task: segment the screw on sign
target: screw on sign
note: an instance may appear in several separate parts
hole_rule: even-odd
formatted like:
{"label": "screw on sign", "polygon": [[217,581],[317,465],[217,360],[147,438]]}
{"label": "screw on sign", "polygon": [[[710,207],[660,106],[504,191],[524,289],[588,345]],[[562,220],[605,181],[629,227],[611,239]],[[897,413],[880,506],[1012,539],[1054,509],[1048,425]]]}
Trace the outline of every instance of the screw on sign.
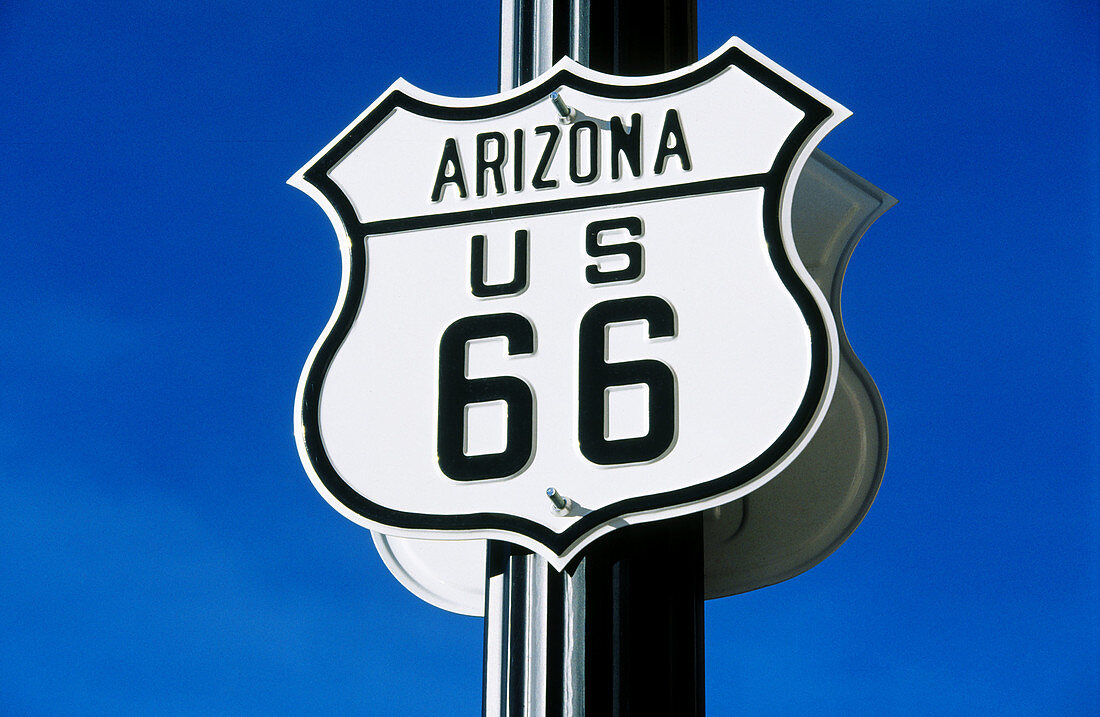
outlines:
{"label": "screw on sign", "polygon": [[620,526],[681,515],[735,500],[762,486],[798,456],[820,425],[837,381],[838,341],[834,316],[793,249],[789,209],[796,179],[817,141],[849,113],[736,39],[708,58],[677,72],[642,78],[609,77],[565,59],[531,83],[489,98],[458,99],[433,96],[399,81],[290,181],[321,203],[342,238],[344,280],[339,303],[308,361],[299,385],[297,433],[302,460],[321,494],[349,518],[384,533],[408,537],[501,539],[527,546],[560,568],[596,537]]}

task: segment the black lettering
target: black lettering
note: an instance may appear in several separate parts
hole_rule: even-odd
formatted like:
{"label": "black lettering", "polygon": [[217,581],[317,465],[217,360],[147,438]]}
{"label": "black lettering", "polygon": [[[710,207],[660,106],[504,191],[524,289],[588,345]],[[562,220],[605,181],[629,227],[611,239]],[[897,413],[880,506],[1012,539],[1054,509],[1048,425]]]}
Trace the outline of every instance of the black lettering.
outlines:
{"label": "black lettering", "polygon": [[620,117],[612,116],[610,123],[612,166],[611,167],[611,176],[614,181],[621,177],[620,165],[620,154],[625,156],[634,177],[641,176],[641,115],[636,113],[631,116],[631,126],[628,132],[624,127]]}
{"label": "black lettering", "polygon": [[592,258],[620,255],[626,256],[628,262],[626,268],[610,271],[601,271],[596,263],[586,267],[586,279],[591,284],[599,284],[620,281],[630,281],[642,277],[644,256],[642,245],[634,241],[612,244],[599,244],[599,237],[601,233],[625,228],[632,237],[640,237],[642,233],[642,220],[638,217],[626,217],[625,218],[597,221],[589,224],[586,231],[586,251]]}
{"label": "black lettering", "polygon": [[679,116],[675,109],[669,109],[666,114],[658,148],[654,169],[655,174],[660,174],[664,171],[667,158],[674,155],[680,158],[682,168],[686,171],[691,169],[691,163],[687,146]]}
{"label": "black lettering", "polygon": [[[454,138],[448,138],[445,143],[431,196],[432,202],[438,202],[442,197],[446,185],[452,183],[456,186],[460,198],[467,198],[467,191],[456,141]],[[448,168],[453,168],[449,172]]]}
{"label": "black lettering", "polygon": [[514,175],[514,191],[518,192],[523,189],[524,146],[524,133],[522,129],[515,129],[514,134],[513,163]]}
{"label": "black lettering", "polygon": [[[611,363],[607,363],[606,328],[609,324],[642,320],[648,322],[648,335],[652,339],[676,336],[675,315],[671,304],[655,295],[606,301],[593,306],[582,318],[579,331],[578,439],[581,452],[591,462],[600,465],[616,465],[645,462],[659,458],[671,448],[676,438],[677,409],[675,376],[669,366],[657,360],[649,359]],[[603,435],[606,420],[605,393],[606,389],[645,383],[649,391],[648,412],[649,431],[645,436],[610,440]]]}
{"label": "black lettering", "polygon": [[[506,141],[504,135],[496,131],[477,134],[476,185],[477,196],[482,197],[486,196],[486,188],[485,175],[487,171],[492,173],[496,194],[504,194],[504,183],[502,166],[506,158]],[[491,141],[496,144],[495,156],[490,159],[488,155],[488,148]]]}
{"label": "black lettering", "polygon": [[[513,312],[460,318],[445,330],[440,340],[439,357],[439,398],[437,418],[437,456],[440,469],[448,477],[457,481],[472,481],[509,477],[519,472],[530,462],[534,448],[533,420],[534,414],[534,398],[531,388],[522,379],[512,376],[502,376],[468,379],[465,374],[468,341],[499,336],[508,340],[508,354],[514,356],[534,353],[534,330],[529,320]],[[467,456],[464,451],[465,439],[465,414],[467,405],[502,400],[507,405],[506,448],[500,453]]]}
{"label": "black lettering", "polygon": [[557,125],[543,125],[535,128],[536,135],[548,134],[549,136],[532,179],[532,186],[536,189],[543,189],[554,188],[558,186],[557,180],[547,179],[545,175],[553,158],[561,132]]}
{"label": "black lettering", "polygon": [[472,236],[470,276],[471,290],[474,296],[484,298],[497,296],[514,295],[521,293],[528,287],[529,232],[522,229],[515,231],[513,279],[507,283],[490,285],[485,282],[486,266],[486,235],[480,234]]}
{"label": "black lettering", "polygon": [[[582,120],[573,123],[570,130],[569,147],[569,167],[570,179],[575,183],[587,183],[597,179],[599,167],[599,131],[597,125],[590,120]],[[579,154],[581,149],[581,130],[587,130],[588,142],[588,172],[582,175],[579,170],[580,160]]]}

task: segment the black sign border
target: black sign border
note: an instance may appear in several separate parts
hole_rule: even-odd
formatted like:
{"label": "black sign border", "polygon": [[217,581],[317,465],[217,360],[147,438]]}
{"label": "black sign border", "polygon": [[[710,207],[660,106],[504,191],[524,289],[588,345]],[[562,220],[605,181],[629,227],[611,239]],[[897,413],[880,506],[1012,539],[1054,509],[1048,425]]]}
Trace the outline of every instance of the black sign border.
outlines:
{"label": "black sign border", "polygon": [[[828,375],[829,343],[824,316],[806,285],[798,276],[784,247],[780,230],[782,188],[797,155],[815,131],[832,116],[831,108],[734,45],[695,69],[671,79],[643,85],[615,85],[579,76],[562,68],[518,95],[490,104],[460,107],[433,105],[394,89],[302,173],[305,180],[317,189],[335,209],[350,238],[350,276],[340,313],[319,347],[307,373],[300,410],[305,449],[317,477],[332,496],[351,511],[371,521],[394,528],[431,531],[463,531],[496,530],[529,537],[561,556],[593,530],[624,516],[697,502],[732,491],[764,474],[798,443],[824,400]],[[366,241],[369,235],[610,205],[754,188],[764,189],[764,232],[773,266],[804,316],[811,333],[811,367],[807,389],[791,423],[772,445],[751,462],[724,476],[677,490],[625,499],[585,514],[561,534],[526,518],[500,513],[432,515],[393,510],[366,499],[343,480],[328,458],[320,431],[318,409],[324,378],[332,361],[355,321],[365,289]],[[550,91],[562,86],[613,99],[655,98],[684,90],[711,79],[730,66],[739,69],[805,113],[782,146],[769,172],[624,192],[375,222],[361,222],[348,198],[327,173],[397,107],[430,118],[456,121],[485,119],[510,113],[545,99]]]}

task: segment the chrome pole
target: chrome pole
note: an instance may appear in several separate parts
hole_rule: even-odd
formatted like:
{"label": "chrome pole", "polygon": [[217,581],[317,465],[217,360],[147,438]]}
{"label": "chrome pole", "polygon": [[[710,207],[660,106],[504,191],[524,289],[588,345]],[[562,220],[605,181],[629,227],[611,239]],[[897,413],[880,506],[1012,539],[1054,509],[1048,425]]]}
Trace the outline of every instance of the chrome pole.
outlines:
{"label": "chrome pole", "polygon": [[[484,711],[485,717],[540,717],[648,714],[703,715],[703,538],[701,516],[689,517],[618,530],[594,543],[562,573],[551,569],[543,558],[505,542],[489,541],[486,572]],[[564,54],[592,68],[614,74],[643,76],[676,69],[697,60],[696,0],[501,0],[500,88],[506,90],[536,78]]]}

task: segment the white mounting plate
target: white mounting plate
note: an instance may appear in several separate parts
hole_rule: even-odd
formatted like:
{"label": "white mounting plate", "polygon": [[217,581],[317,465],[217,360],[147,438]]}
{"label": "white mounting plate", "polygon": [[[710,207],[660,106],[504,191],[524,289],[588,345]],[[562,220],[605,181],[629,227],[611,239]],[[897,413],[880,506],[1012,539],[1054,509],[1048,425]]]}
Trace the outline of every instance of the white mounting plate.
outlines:
{"label": "white mounting plate", "polygon": [[[743,593],[793,578],[822,561],[851,535],[868,510],[878,490],[886,464],[888,439],[885,413],[875,385],[846,342],[840,309],[840,297],[846,263],[862,234],[896,200],[817,150],[804,169],[796,190],[792,215],[796,246],[803,261],[830,302],[843,341],[838,386],[821,428],[793,464],[762,488],[739,500],[707,512],[704,516],[704,594],[707,600]],[[486,542],[482,540],[458,541],[430,541],[374,534],[374,543],[391,573],[417,597],[451,612],[481,617],[484,612]]]}

